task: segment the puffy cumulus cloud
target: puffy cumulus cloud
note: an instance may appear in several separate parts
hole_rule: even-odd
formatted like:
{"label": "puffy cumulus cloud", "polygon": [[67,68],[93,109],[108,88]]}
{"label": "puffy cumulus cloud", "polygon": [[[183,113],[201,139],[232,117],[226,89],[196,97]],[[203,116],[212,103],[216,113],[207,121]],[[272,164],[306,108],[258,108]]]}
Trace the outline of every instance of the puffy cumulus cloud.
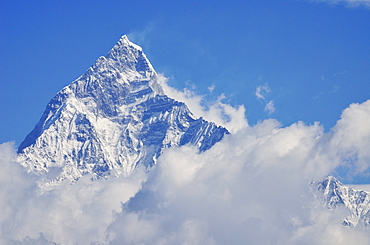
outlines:
{"label": "puffy cumulus cloud", "polygon": [[122,205],[139,190],[141,182],[144,176],[139,171],[128,178],[114,178],[107,180],[91,181],[89,175],[81,179],[75,184],[72,185],[66,182],[49,190],[42,189],[40,193],[34,193],[33,197],[29,199],[22,211],[21,215],[19,215],[17,229],[12,232],[11,239],[20,240],[26,236],[36,240],[41,232],[48,241],[56,241],[62,244],[83,244],[93,242],[101,242],[105,240],[106,232],[107,227],[114,221],[115,215],[121,211]]}
{"label": "puffy cumulus cloud", "polygon": [[341,116],[341,118],[333,128],[334,135],[331,144],[332,148],[335,148],[340,157],[347,162],[351,163],[355,168],[352,168],[352,172],[359,173],[366,171],[370,166],[370,153],[369,149],[370,143],[370,99],[362,104],[354,103],[344,110]]}
{"label": "puffy cumulus cloud", "polygon": [[159,80],[165,92],[168,96],[186,104],[189,108],[192,113],[197,117],[202,117],[206,120],[211,121],[217,124],[226,128],[231,132],[236,132],[241,129],[248,126],[248,122],[245,116],[245,107],[242,105],[234,107],[222,102],[225,98],[225,95],[220,95],[216,101],[206,103],[204,100],[204,96],[198,95],[193,91],[185,88],[182,92],[172,87],[167,84],[168,80],[167,78],[160,74],[159,75]]}
{"label": "puffy cumulus cloud", "polygon": [[[287,244],[294,235],[294,231],[311,224],[312,198],[309,192],[310,171],[306,171],[307,165],[312,164],[313,149],[322,134],[322,128],[317,124],[309,126],[299,123],[283,129],[276,120],[267,120],[255,126],[241,130],[236,134],[229,135],[222,141],[206,152],[198,154],[194,147],[188,146],[169,150],[161,157],[157,166],[149,173],[150,177],[141,190],[131,201],[119,218],[121,226],[134,216],[146,224],[146,230],[151,229],[156,232],[145,240],[141,238],[131,240],[116,227],[114,235],[119,242],[130,243],[151,242],[155,244],[172,244],[176,243],[195,244],[227,244]],[[143,206],[143,196],[148,198]],[[323,175],[327,173],[317,173]]]}
{"label": "puffy cumulus cloud", "polygon": [[347,227],[341,225],[342,220],[344,220],[340,218],[349,214],[343,209],[338,209],[333,212],[331,210],[316,208],[312,213],[312,217],[315,221],[311,225],[307,226],[303,226],[299,228],[295,231],[293,236],[290,240],[290,243],[295,244],[316,244],[320,245],[335,244],[354,244],[365,245],[370,243],[370,237],[368,233],[368,229],[358,227],[355,229]]}
{"label": "puffy cumulus cloud", "polygon": [[46,241],[56,241],[61,244],[84,244],[94,242],[104,242],[106,238],[106,229],[114,220],[117,213],[121,212],[123,203],[136,194],[146,177],[143,171],[139,170],[128,178],[121,178],[103,179],[96,181],[91,181],[91,176],[86,176],[74,184],[65,182],[57,186],[49,186],[41,185],[43,180],[24,171],[20,164],[15,162],[15,151],[11,143],[5,143],[0,146],[0,162],[1,166],[0,177],[0,207],[2,211],[0,215],[0,244],[7,244],[29,244],[50,244]]}
{"label": "puffy cumulus cloud", "polygon": [[299,121],[285,128],[275,119],[265,120],[253,126],[246,125],[246,119],[241,117],[240,109],[221,103],[230,118],[226,121],[219,108],[204,110],[199,104],[201,99],[194,95],[188,97],[183,93],[173,90],[187,102],[193,103],[199,112],[213,116],[225,124],[232,122],[234,131],[207,151],[199,153],[196,147],[188,145],[169,149],[159,158],[156,166],[147,173],[139,169],[130,176],[91,181],[88,175],[73,184],[65,182],[57,186],[44,186],[40,178],[26,173],[14,160],[15,152],[10,142],[0,145],[0,198],[1,244],[46,244],[53,242],[64,244],[290,244],[369,244],[370,235],[367,229],[343,227],[339,224],[348,214],[346,209],[326,210],[320,200],[314,199],[309,186],[310,181],[319,180],[343,164],[349,164],[348,156],[356,156],[351,158],[351,165],[357,166],[358,171],[364,170],[369,155],[366,151],[370,133],[369,121],[370,111],[370,101],[359,104],[353,104],[343,111],[341,118],[331,132],[325,134],[319,122],[309,125]]}
{"label": "puffy cumulus cloud", "polygon": [[[314,200],[308,184],[311,180],[319,180],[334,171],[336,167],[346,163],[343,159],[343,151],[335,146],[337,139],[342,137],[345,142],[346,134],[340,134],[338,128],[347,128],[342,125],[343,119],[351,120],[349,115],[357,114],[357,105],[365,111],[368,102],[358,105],[354,104],[345,110],[333,132],[325,133],[319,123],[309,125],[299,122],[283,128],[277,120],[266,120],[252,127],[243,128],[236,133],[227,136],[208,151],[198,154],[194,147],[186,146],[168,150],[161,157],[141,190],[128,203],[111,227],[110,234],[112,244],[126,243],[177,244],[349,244],[368,244],[370,237],[368,230],[360,228],[350,228],[341,226],[344,217],[348,216],[348,211],[344,209],[326,210],[320,200]],[[368,133],[370,129],[364,128],[362,135]],[[130,224],[130,220],[134,221],[134,231]],[[350,147],[359,147],[357,142]],[[363,130],[355,126],[352,130]],[[143,231],[145,236],[137,236]],[[131,233],[126,235],[129,228]]]}
{"label": "puffy cumulus cloud", "polygon": [[36,179],[24,172],[22,167],[14,160],[16,155],[13,144],[14,143],[4,143],[0,145],[0,169],[1,167],[0,176],[0,208],[1,212],[0,217],[0,243],[5,244],[9,243],[5,239],[12,230],[18,223],[18,211],[20,203],[25,203],[31,196],[30,191],[34,189]]}

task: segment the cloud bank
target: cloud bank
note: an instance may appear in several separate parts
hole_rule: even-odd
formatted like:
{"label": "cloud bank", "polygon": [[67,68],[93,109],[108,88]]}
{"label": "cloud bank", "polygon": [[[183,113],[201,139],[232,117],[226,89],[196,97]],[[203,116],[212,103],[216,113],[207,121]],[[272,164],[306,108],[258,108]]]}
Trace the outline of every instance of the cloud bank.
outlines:
{"label": "cloud bank", "polygon": [[139,169],[130,176],[91,181],[88,175],[73,184],[65,182],[58,186],[48,187],[42,186],[42,176],[29,175],[15,160],[15,151],[11,142],[0,145],[0,243],[5,244],[79,244],[361,244],[370,244],[370,235],[367,229],[341,226],[341,222],[348,214],[345,209],[326,210],[320,200],[314,199],[309,187],[309,181],[319,180],[342,166],[351,165],[357,175],[369,168],[370,118],[370,100],[360,104],[353,104],[346,108],[332,131],[326,134],[319,122],[309,126],[300,121],[285,128],[275,119],[265,120],[253,126],[247,124],[244,107],[234,108],[222,102],[222,98],[214,102],[206,109],[201,105],[202,98],[189,91],[180,92],[166,86],[166,92],[176,99],[185,101],[197,115],[211,118],[230,129],[231,133],[207,152],[199,153],[196,148],[188,145],[167,150],[158,160],[158,164],[148,173]]}

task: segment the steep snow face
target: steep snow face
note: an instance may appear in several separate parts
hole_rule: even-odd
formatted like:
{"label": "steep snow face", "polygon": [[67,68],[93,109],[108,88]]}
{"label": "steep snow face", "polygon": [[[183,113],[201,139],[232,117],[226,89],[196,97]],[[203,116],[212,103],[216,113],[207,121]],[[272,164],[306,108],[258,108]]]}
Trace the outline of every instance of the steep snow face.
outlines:
{"label": "steep snow face", "polygon": [[328,176],[324,181],[314,184],[320,194],[319,198],[322,198],[326,207],[332,209],[342,206],[346,207],[349,211],[350,215],[343,221],[343,225],[350,226],[370,226],[370,195],[368,192],[361,190],[355,190],[349,187],[344,185],[332,176]]}
{"label": "steep snow face", "polygon": [[50,181],[59,181],[65,179],[75,180],[85,174],[90,173],[98,177],[106,176],[113,173],[129,175],[139,165],[151,167],[164,149],[189,143],[198,147],[200,151],[205,151],[222,139],[227,130],[201,118],[195,118],[184,103],[178,102],[166,96],[158,82],[158,76],[140,47],[130,42],[127,37],[123,36],[107,55],[101,57],[80,77],[57,93],[55,97],[50,101],[42,117],[33,130],[21,144],[18,150],[18,160],[31,171],[38,172],[45,175]]}

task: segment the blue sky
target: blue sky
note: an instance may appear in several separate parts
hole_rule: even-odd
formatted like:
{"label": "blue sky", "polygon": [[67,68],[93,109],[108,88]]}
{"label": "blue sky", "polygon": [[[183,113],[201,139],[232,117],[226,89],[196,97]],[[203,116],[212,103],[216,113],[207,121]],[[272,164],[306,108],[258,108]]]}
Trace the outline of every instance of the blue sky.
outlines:
{"label": "blue sky", "polygon": [[187,87],[192,88],[199,94],[206,94],[207,99],[212,100],[224,93],[226,97],[225,102],[235,105],[244,104],[247,118],[252,125],[265,118],[275,118],[285,125],[301,120],[308,124],[319,120],[328,132],[340,117],[341,111],[353,102],[362,102],[370,98],[370,1],[353,1],[362,3],[350,5],[345,1],[307,1],[303,0],[267,1],[94,1],[88,1],[1,1],[0,6],[0,143],[14,140],[18,146],[38,121],[50,99],[61,89],[79,76],[100,56],[106,54],[123,34],[128,34],[132,41],[142,46],[156,70],[170,78],[170,85],[180,89]]}

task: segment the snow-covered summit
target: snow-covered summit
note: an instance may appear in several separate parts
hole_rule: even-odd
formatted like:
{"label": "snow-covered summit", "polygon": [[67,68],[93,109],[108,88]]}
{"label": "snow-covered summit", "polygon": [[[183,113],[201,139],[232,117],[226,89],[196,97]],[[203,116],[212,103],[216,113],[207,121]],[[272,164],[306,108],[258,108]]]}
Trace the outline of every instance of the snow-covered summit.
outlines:
{"label": "snow-covered summit", "polygon": [[343,207],[347,208],[349,212],[349,216],[343,220],[343,225],[350,226],[365,226],[370,227],[370,193],[363,190],[356,190],[350,187],[344,185],[333,176],[328,176],[323,181],[316,183],[312,183],[316,188],[316,190],[319,194],[318,198],[322,199],[325,206],[330,209],[334,209],[338,207]]}
{"label": "snow-covered summit", "polygon": [[112,49],[111,51],[114,50],[118,50],[123,48],[124,47],[130,46],[137,50],[142,51],[142,48],[139,46],[135,44],[130,41],[127,35],[123,35],[115,45]]}
{"label": "snow-covered summit", "polygon": [[21,144],[18,150],[18,160],[29,170],[42,174],[51,181],[66,179],[74,180],[88,173],[98,176],[106,176],[112,173],[129,175],[139,164],[149,168],[165,149],[174,146],[178,146],[190,143],[196,146],[202,151],[209,149],[212,145],[222,139],[227,130],[201,118],[195,118],[185,104],[174,100],[165,95],[159,82],[157,74],[140,47],[130,42],[127,36],[123,36],[107,55],[99,57],[95,63],[81,76],[63,89],[50,101],[42,117],[33,130]]}
{"label": "snow-covered summit", "polygon": [[108,53],[105,57],[107,59],[111,59],[115,64],[118,69],[126,70],[130,69],[137,72],[142,75],[147,77],[152,75],[156,73],[146,56],[143,52],[141,47],[129,41],[128,37],[124,34],[117,43]]}

